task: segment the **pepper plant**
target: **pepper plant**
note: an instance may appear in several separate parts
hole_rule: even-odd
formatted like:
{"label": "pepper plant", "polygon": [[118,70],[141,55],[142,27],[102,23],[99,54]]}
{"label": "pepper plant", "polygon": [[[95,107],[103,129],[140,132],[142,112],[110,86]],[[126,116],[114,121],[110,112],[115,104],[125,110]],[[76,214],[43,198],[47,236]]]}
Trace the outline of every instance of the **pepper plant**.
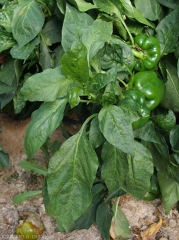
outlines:
{"label": "pepper plant", "polygon": [[[45,0],[18,0],[10,1],[2,0],[1,4],[0,25],[1,43],[0,50],[2,58],[0,86],[0,94],[1,109],[13,100],[14,114],[20,114],[29,102],[39,102],[41,106],[33,112],[31,121],[27,129],[24,141],[24,149],[31,162],[27,164],[23,161],[21,166],[44,175],[44,184],[42,188],[42,193],[47,214],[55,218],[59,231],[67,232],[81,228],[89,228],[95,221],[104,239],[109,239],[111,222],[117,237],[125,238],[130,234],[127,221],[118,207],[119,197],[127,193],[139,199],[152,200],[156,197],[162,197],[166,215],[179,199],[178,191],[179,185],[179,133],[179,127],[177,117],[179,110],[179,79],[178,62],[179,4],[175,1],[169,2],[165,0],[145,1],[145,6],[142,0],[105,0]],[[63,126],[64,116],[82,106],[87,110],[88,115],[85,119],[78,133],[68,137],[65,141],[49,160],[45,169],[35,165],[33,158],[38,149],[44,149],[48,144],[48,139],[58,126]],[[157,192],[153,192],[153,182],[156,182]],[[110,199],[117,198],[113,206]],[[27,193],[20,198],[28,199]],[[149,193],[153,193],[151,198],[146,197]],[[21,201],[15,197],[15,203]]]}

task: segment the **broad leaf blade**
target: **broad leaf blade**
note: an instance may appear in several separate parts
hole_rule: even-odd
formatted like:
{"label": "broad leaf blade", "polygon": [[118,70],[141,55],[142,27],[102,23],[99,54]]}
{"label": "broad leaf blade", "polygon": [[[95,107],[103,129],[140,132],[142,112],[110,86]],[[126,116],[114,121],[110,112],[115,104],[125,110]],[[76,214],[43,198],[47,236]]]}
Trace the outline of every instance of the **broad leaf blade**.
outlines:
{"label": "broad leaf blade", "polygon": [[96,20],[95,20],[91,26],[90,26],[83,32],[82,39],[83,44],[86,46],[88,54],[88,61],[92,59],[103,46],[104,46],[105,42],[107,42],[110,40],[112,32],[112,23],[110,22],[103,21],[99,19],[98,19]]}
{"label": "broad leaf blade", "polygon": [[88,14],[79,12],[79,11],[67,4],[66,7],[66,12],[62,30],[62,45],[65,52],[70,50],[73,43],[77,41],[78,42],[81,38],[83,31],[89,27],[93,22],[93,20]]}
{"label": "broad leaf blade", "polygon": [[104,180],[110,194],[114,192],[118,189],[121,188],[124,183],[126,179],[126,172],[128,168],[127,154],[107,142],[105,142],[103,147],[102,154],[103,163],[101,172],[103,180]]}
{"label": "broad leaf blade", "polygon": [[[169,53],[173,52],[176,46],[178,40],[179,32],[179,27],[178,23],[179,19],[179,7],[173,11],[164,18],[161,20],[156,29],[157,35],[157,37],[160,43],[161,53],[161,57],[162,55],[166,55]],[[174,33],[176,34],[173,34]]]}
{"label": "broad leaf blade", "polygon": [[110,238],[110,234],[109,232],[111,224],[111,222],[113,215],[113,211],[112,211],[110,203],[103,202],[102,205],[101,203],[97,209],[96,216],[96,220],[97,226],[100,232],[101,233],[104,240],[108,240]]}
{"label": "broad leaf blade", "polygon": [[[140,143],[136,141],[135,140],[134,146],[135,148],[134,157],[128,155],[128,170],[126,174],[126,178],[125,183],[124,183],[122,188],[128,193],[134,196],[134,197],[142,199],[149,188],[150,186],[150,179],[153,172],[153,161],[152,156],[148,149]],[[123,170],[126,171],[126,169]]]}
{"label": "broad leaf blade", "polygon": [[133,154],[134,148],[134,139],[132,127],[131,123],[128,118],[125,114],[123,110],[119,107],[111,105],[108,106],[103,108],[102,108],[98,116],[100,129],[107,141],[114,146],[120,149],[124,152],[126,153]]}
{"label": "broad leaf blade", "polygon": [[47,69],[40,73],[35,74],[28,78],[25,82],[21,90],[21,92],[25,97],[26,100],[33,101],[47,101],[45,102],[51,101],[55,101],[57,97],[62,97],[66,96],[71,85],[72,81],[71,81],[61,74],[59,67],[58,67],[54,69]]}
{"label": "broad leaf blade", "polygon": [[63,117],[63,113],[67,102],[67,99],[59,99],[53,102],[43,103],[38,110],[37,110],[33,113],[31,122],[30,123],[27,128],[24,143],[25,153],[26,151],[27,156],[31,159],[35,153],[45,142],[47,138],[50,134],[54,132],[54,131],[60,124]]}
{"label": "broad leaf blade", "polygon": [[54,215],[58,217],[58,220],[67,232],[70,230],[71,226],[88,208],[92,202],[92,198],[91,189],[95,178],[98,165],[98,159],[86,136],[85,132],[81,130],[76,134],[69,138],[61,147],[50,160],[49,165],[47,180],[48,190],[49,195],[50,203],[53,209]]}
{"label": "broad leaf blade", "polygon": [[41,30],[43,26],[44,22],[44,17],[42,12],[37,2],[33,0],[26,0],[18,4],[14,11],[12,26],[12,32],[15,40],[18,42],[19,48],[23,47],[26,44],[36,37],[37,35]]}
{"label": "broad leaf blade", "polygon": [[168,62],[166,62],[166,63],[167,81],[165,85],[166,85],[166,89],[162,102],[162,106],[163,106],[168,109],[172,109],[175,112],[179,112],[179,79],[177,73],[177,69]]}
{"label": "broad leaf blade", "polygon": [[18,44],[14,46],[13,47],[10,51],[12,57],[18,59],[22,59],[26,60],[30,55],[36,46],[37,45],[39,44],[39,39],[38,37],[34,39],[25,45],[25,46],[21,48],[20,49]]}
{"label": "broad leaf blade", "polygon": [[89,71],[87,57],[87,50],[83,43],[79,42],[78,42],[72,49],[65,53],[62,59],[62,70],[63,74],[69,78],[79,82],[86,83],[89,79]]}
{"label": "broad leaf blade", "polygon": [[124,213],[122,211],[118,205],[119,202],[117,198],[113,205],[112,209],[114,213],[114,217],[113,215],[110,231],[111,237],[114,239],[126,239],[130,234],[129,226],[129,222],[126,217]]}
{"label": "broad leaf blade", "polygon": [[171,212],[170,211],[179,200],[179,183],[178,183],[174,180],[165,176],[162,172],[158,172],[158,179],[162,195],[162,201],[164,206],[165,212],[167,215]]}
{"label": "broad leaf blade", "polygon": [[96,148],[100,146],[104,141],[105,140],[100,130],[99,125],[98,119],[96,116],[91,122],[90,126],[89,135],[89,140],[91,144],[94,147],[92,148]]}
{"label": "broad leaf blade", "polygon": [[146,0],[145,3],[146,4],[143,4],[143,0],[135,0],[134,3],[135,3],[135,7],[142,13],[144,17],[152,21],[154,21],[158,19],[160,19],[161,12],[162,10],[161,5],[156,1],[158,0],[152,0],[154,1],[148,0]]}

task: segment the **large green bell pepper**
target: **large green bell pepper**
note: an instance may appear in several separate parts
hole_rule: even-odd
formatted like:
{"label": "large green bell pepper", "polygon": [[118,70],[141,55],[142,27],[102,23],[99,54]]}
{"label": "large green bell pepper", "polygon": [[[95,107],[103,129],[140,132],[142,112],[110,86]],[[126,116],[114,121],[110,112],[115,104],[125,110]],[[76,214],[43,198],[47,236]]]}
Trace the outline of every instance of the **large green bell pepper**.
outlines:
{"label": "large green bell pepper", "polygon": [[134,68],[137,71],[142,71],[154,69],[154,68],[158,63],[160,59],[160,45],[158,39],[152,36],[148,36],[144,34],[138,34],[134,39],[136,46],[135,44],[135,49],[133,49],[133,53],[136,58],[136,62]]}
{"label": "large green bell pepper", "polygon": [[163,81],[159,78],[155,71],[142,71],[144,72],[139,72],[133,75],[131,83],[132,83],[132,88],[133,88],[145,96],[145,104],[149,110],[152,110],[158,106],[162,100],[163,96],[165,92],[165,85]]}
{"label": "large green bell pepper", "polygon": [[134,108],[132,108],[140,111],[138,111],[139,115],[132,123],[133,130],[135,130],[145,125],[148,121],[150,117],[150,110],[146,107],[145,100],[145,96],[139,92],[133,89],[127,89],[129,90],[125,90],[123,93],[124,100],[121,101],[120,104],[122,108],[124,104],[125,104],[132,107],[132,102],[128,101],[127,103],[127,100],[133,100],[134,102]]}

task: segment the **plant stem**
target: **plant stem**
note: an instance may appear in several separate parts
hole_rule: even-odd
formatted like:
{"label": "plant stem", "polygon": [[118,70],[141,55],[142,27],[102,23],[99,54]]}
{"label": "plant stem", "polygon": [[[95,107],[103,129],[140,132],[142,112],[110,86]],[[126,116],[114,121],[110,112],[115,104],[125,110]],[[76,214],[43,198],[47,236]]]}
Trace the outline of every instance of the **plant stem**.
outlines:
{"label": "plant stem", "polygon": [[132,51],[135,57],[139,58],[140,59],[144,59],[144,54],[141,50],[140,52],[135,50],[136,49],[132,49]]}
{"label": "plant stem", "polygon": [[127,84],[122,80],[118,78],[118,81],[122,83],[126,89],[128,86],[128,84]]}
{"label": "plant stem", "polygon": [[94,113],[96,114],[93,114],[86,119],[82,126],[81,130],[79,131],[83,131],[90,120],[98,115],[98,113]]}
{"label": "plant stem", "polygon": [[116,14],[119,19],[120,19],[128,34],[131,41],[132,46],[134,46],[135,45],[134,40],[125,22],[122,17],[120,12],[118,11]]}
{"label": "plant stem", "polygon": [[52,14],[50,10],[44,2],[40,0],[37,0],[40,4],[44,6],[44,7],[47,11],[50,17],[51,15],[52,17]]}

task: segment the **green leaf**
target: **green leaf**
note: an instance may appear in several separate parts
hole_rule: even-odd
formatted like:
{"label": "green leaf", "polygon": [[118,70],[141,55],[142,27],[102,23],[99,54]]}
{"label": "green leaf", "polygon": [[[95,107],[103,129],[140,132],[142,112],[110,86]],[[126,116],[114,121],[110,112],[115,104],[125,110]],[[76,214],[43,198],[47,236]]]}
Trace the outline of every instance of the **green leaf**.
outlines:
{"label": "green leaf", "polygon": [[0,80],[1,82],[7,84],[5,85],[11,86],[13,82],[13,78],[15,77],[15,68],[14,63],[15,63],[14,59],[10,58],[7,58],[1,67],[0,76]]}
{"label": "green leaf", "polygon": [[[173,11],[160,21],[156,29],[157,35],[157,37],[160,43],[161,52],[161,56],[166,55],[169,53],[173,52],[175,48],[178,41],[179,31],[179,27],[178,23],[179,19],[179,6],[177,9]],[[177,34],[172,34],[175,33]]]}
{"label": "green leaf", "polygon": [[100,129],[107,141],[114,146],[126,153],[133,154],[134,150],[134,139],[132,127],[131,123],[128,118],[125,114],[123,110],[119,107],[112,105],[108,105],[110,106],[104,107],[102,108],[98,116]]}
{"label": "green leaf", "polygon": [[12,20],[13,10],[9,7],[7,5],[7,8],[1,9],[0,12],[0,25],[4,27],[7,32],[11,32],[12,30],[11,26]]}
{"label": "green leaf", "polygon": [[108,44],[106,44],[101,58],[101,65],[102,69],[108,69],[113,67],[117,67],[118,72],[125,71],[130,74],[134,66],[134,55],[133,55],[131,47],[125,43],[120,40],[121,39],[116,36],[112,36]]}
{"label": "green leaf", "polygon": [[89,140],[91,144],[94,147],[92,148],[96,148],[100,146],[104,141],[104,137],[101,132],[99,126],[99,122],[97,117],[95,117],[91,122],[90,126],[89,135]]}
{"label": "green leaf", "polygon": [[137,198],[142,199],[149,188],[150,186],[150,180],[151,176],[153,173],[153,161],[152,156],[148,149],[143,145],[135,140],[134,145],[134,157],[128,155],[128,170],[124,169],[123,170],[126,174],[126,179],[122,187],[126,192]]}
{"label": "green leaf", "polygon": [[96,220],[97,226],[104,240],[108,240],[110,239],[110,235],[109,230],[110,230],[111,222],[113,215],[113,211],[112,211],[110,203],[106,202],[100,204],[97,209],[96,216]]}
{"label": "green leaf", "polygon": [[96,172],[98,167],[98,159],[96,155],[87,138],[83,128],[77,133],[64,142],[59,150],[54,155],[50,160],[49,164],[47,180],[49,197],[50,199],[50,204],[53,208],[53,212],[55,216],[57,216],[58,220],[64,228],[67,233],[70,230],[71,226],[88,208],[92,202],[92,197],[91,190],[94,180],[96,176]]}
{"label": "green leaf", "polygon": [[4,150],[0,145],[0,168],[9,168],[10,167],[9,154],[8,153],[4,151]]}
{"label": "green leaf", "polygon": [[161,105],[162,103],[162,106],[168,109],[170,109],[174,111],[175,112],[179,112],[179,79],[177,73],[177,69],[172,65],[168,62],[166,62],[167,80],[168,81],[164,84],[166,85],[166,89]]}
{"label": "green leaf", "polygon": [[125,215],[120,208],[118,204],[119,204],[119,199],[116,199],[112,207],[112,209],[114,213],[114,215],[112,219],[111,227],[110,232],[113,239],[123,239],[129,237],[130,233],[129,225],[129,221],[127,219]]}
{"label": "green leaf", "polygon": [[81,38],[83,31],[89,27],[93,22],[93,20],[88,14],[79,12],[79,11],[67,4],[66,7],[66,12],[63,24],[62,33],[62,45],[65,52],[70,50],[72,46],[76,40],[78,42]]}
{"label": "green leaf", "polygon": [[172,146],[172,150],[178,153],[179,153],[179,125],[176,125],[170,132],[169,138],[171,146]]}
{"label": "green leaf", "polygon": [[28,78],[25,82],[21,90],[21,92],[25,97],[26,100],[33,101],[54,101],[58,98],[63,97],[67,95],[69,90],[72,83],[73,82],[68,79],[67,79],[62,75],[60,70],[58,66],[54,69],[47,69],[40,73],[35,74]]}
{"label": "green leaf", "polygon": [[112,24],[111,22],[107,22],[100,19],[98,19],[94,21],[93,24],[83,31],[82,40],[83,44],[86,46],[88,54],[88,61],[90,61],[104,45],[104,44],[110,40],[112,32]]}
{"label": "green leaf", "polygon": [[29,172],[29,171],[33,171],[35,175],[36,174],[46,176],[47,172],[47,168],[43,166],[40,164],[36,164],[35,162],[21,161],[20,164],[21,168],[22,168]]}
{"label": "green leaf", "polygon": [[102,177],[108,189],[109,193],[110,194],[120,188],[121,188],[124,183],[126,179],[126,174],[128,167],[128,163],[127,154],[122,151],[114,146],[107,142],[105,142],[103,146],[102,153],[102,157],[103,163],[101,171]]}
{"label": "green leaf", "polygon": [[89,10],[97,8],[96,7],[96,6],[90,3],[85,2],[87,1],[81,0],[70,0],[75,3],[76,6],[77,4],[78,9],[82,12],[88,11]]}
{"label": "green leaf", "polygon": [[158,128],[163,129],[163,130],[169,132],[167,131],[173,130],[171,129],[175,126],[176,122],[176,117],[174,113],[170,108],[165,115],[165,113],[160,113],[151,118],[152,121]]}
{"label": "green leaf", "polygon": [[152,21],[154,21],[160,19],[161,12],[162,10],[161,5],[156,1],[158,0],[145,0],[145,4],[143,4],[143,0],[135,0],[134,3],[136,8],[141,12],[144,17]]}
{"label": "green leaf", "polygon": [[13,39],[11,34],[7,33],[6,31],[0,30],[0,52],[2,52],[14,46],[15,44],[15,43],[14,39]]}
{"label": "green leaf", "polygon": [[82,83],[86,83],[89,79],[89,71],[87,57],[87,50],[85,46],[80,42],[78,42],[72,49],[65,53],[62,59],[62,65],[61,69],[63,73],[63,74],[69,78]]}
{"label": "green leaf", "polygon": [[75,107],[76,106],[80,103],[80,95],[84,94],[83,93],[83,90],[81,86],[75,86],[74,88],[73,86],[69,93],[69,103],[71,108]]}
{"label": "green leaf", "polygon": [[45,25],[41,32],[41,35],[44,41],[47,46],[51,46],[53,44],[57,43],[61,41],[61,23],[58,19],[54,17],[55,18],[50,19]]}
{"label": "green leaf", "polygon": [[120,0],[123,6],[124,10],[126,14],[129,18],[134,18],[139,22],[145,25],[149,26],[153,28],[153,26],[143,15],[140,11],[133,6],[132,5],[130,0]]}
{"label": "green leaf", "polygon": [[159,3],[168,8],[175,9],[179,6],[179,4],[178,0],[157,0]]}
{"label": "green leaf", "polygon": [[167,215],[171,212],[170,211],[179,200],[179,183],[178,183],[172,179],[167,177],[166,175],[161,172],[158,172],[157,177],[158,177],[158,181],[160,186],[160,188],[162,195],[162,201],[164,208],[166,216]]}
{"label": "green leaf", "polygon": [[47,138],[50,134],[54,132],[54,131],[60,124],[63,117],[63,113],[67,102],[67,99],[59,99],[53,102],[43,103],[38,110],[35,111],[32,115],[32,119],[30,123],[27,128],[25,137],[24,142],[24,148],[27,155],[31,160],[32,158],[35,153],[45,142]]}
{"label": "green leaf", "polygon": [[41,194],[42,194],[42,190],[39,190],[35,191],[26,191],[22,193],[17,194],[13,199],[13,204],[18,204],[23,202],[24,201],[28,200],[37,196]]}
{"label": "green leaf", "polygon": [[29,42],[36,37],[41,30],[43,26],[44,22],[44,17],[42,12],[38,4],[35,0],[27,0],[20,3],[19,3],[17,7],[15,8],[13,16],[12,29],[13,36],[18,43],[19,47],[20,48],[21,48]]}
{"label": "green leaf", "polygon": [[15,45],[15,47],[14,45],[10,51],[11,56],[14,58],[18,59],[22,59],[26,60],[30,55],[36,46],[37,45],[39,44],[39,39],[38,37],[34,39],[21,48],[20,48],[18,44]]}
{"label": "green leaf", "polygon": [[136,130],[135,130],[134,134],[135,138],[138,138],[145,141],[151,142],[158,143],[158,139],[155,129],[154,125],[151,120],[150,122],[149,120],[149,122],[144,125],[146,126],[143,126],[143,127]]}
{"label": "green leaf", "polygon": [[163,136],[156,132],[158,140],[158,143],[142,142],[149,150],[151,152],[153,159],[154,165],[158,171],[160,171],[170,178],[174,179],[175,181],[179,182],[179,166],[175,164],[175,165],[173,164],[169,155],[169,149],[167,144]]}
{"label": "green leaf", "polygon": [[104,190],[105,186],[103,184],[99,183],[97,184],[95,184],[92,188],[93,201],[89,208],[87,210],[84,214],[80,216],[80,218],[75,221],[70,230],[71,231],[75,230],[76,229],[89,229],[90,226],[94,223],[95,223],[96,219],[96,212],[97,208],[99,205],[103,200],[106,194],[106,191]]}
{"label": "green leaf", "polygon": [[44,39],[42,38],[41,37],[40,45],[40,49],[39,64],[41,65],[43,70],[44,70],[48,69],[52,67],[52,59],[50,53],[50,51],[46,44]]}

